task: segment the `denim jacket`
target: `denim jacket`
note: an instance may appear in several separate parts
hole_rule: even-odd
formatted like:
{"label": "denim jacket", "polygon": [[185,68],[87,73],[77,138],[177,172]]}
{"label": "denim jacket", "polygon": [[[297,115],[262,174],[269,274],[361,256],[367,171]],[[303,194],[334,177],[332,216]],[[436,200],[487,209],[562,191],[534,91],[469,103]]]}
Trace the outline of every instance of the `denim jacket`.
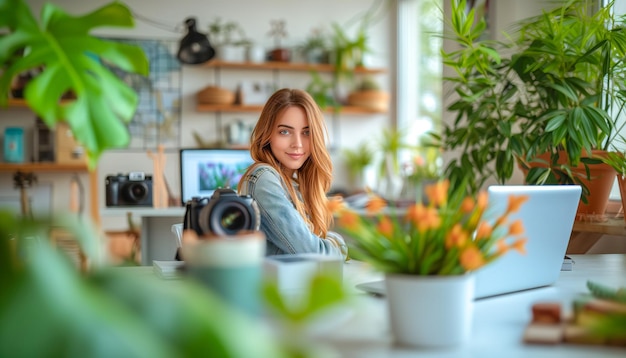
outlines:
{"label": "denim jacket", "polygon": [[[238,185],[239,194],[252,196],[257,203],[261,216],[260,230],[265,234],[267,243],[266,250],[266,255],[308,253],[316,253],[340,256],[345,259],[347,255],[347,248],[343,239],[338,233],[328,231],[327,238],[322,238],[312,233],[291,200],[284,183],[278,172],[271,166],[264,164],[256,164],[254,170],[240,181]],[[301,196],[296,183],[292,183],[295,187],[298,196]]]}

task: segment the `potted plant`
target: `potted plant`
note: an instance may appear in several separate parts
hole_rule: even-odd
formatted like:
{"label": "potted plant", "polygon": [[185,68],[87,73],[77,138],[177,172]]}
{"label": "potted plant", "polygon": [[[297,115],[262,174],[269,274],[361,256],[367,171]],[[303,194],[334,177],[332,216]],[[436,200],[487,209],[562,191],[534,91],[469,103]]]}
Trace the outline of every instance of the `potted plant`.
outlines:
{"label": "potted plant", "polygon": [[[619,188],[620,195],[622,206],[622,211],[626,206],[626,151],[620,151],[616,149],[608,152],[602,159],[603,163],[610,166],[615,170],[616,174],[617,181]],[[626,214],[623,219],[626,220]]]}
{"label": "potted plant", "polygon": [[[335,214],[338,227],[352,239],[348,243],[351,257],[371,264],[373,268],[384,273],[392,334],[396,342],[403,345],[423,347],[438,347],[459,345],[467,339],[471,325],[471,315],[473,296],[473,277],[470,273],[495,260],[510,249],[523,251],[525,244],[522,222],[507,219],[527,200],[526,196],[510,196],[507,209],[500,213],[489,209],[486,192],[481,192],[476,196],[465,196],[463,187],[452,188],[448,180],[442,180],[426,187],[428,205],[418,202],[408,207],[402,217],[391,209],[386,210],[386,200],[373,194],[366,207],[366,216],[347,209],[340,200],[331,200],[328,205]],[[424,315],[435,318],[429,320],[423,319]]]}
{"label": "potted plant", "polygon": [[[616,119],[626,102],[622,86],[626,79],[626,47],[622,46],[626,39],[626,21],[613,15],[613,2],[599,9],[598,2],[589,0],[568,0],[560,6],[544,11],[542,15],[520,21],[517,25],[517,31],[505,41],[491,40],[486,35],[486,23],[483,17],[475,20],[474,10],[466,11],[466,1],[452,0],[447,37],[460,47],[443,53],[444,62],[455,74],[444,79],[455,97],[446,109],[454,115],[454,121],[446,125],[440,137],[443,148],[450,151],[458,150],[460,154],[449,162],[445,170],[448,177],[456,183],[470,177],[469,188],[475,192],[491,177],[501,184],[511,178],[516,165],[527,171],[525,179],[528,184],[574,183],[583,184],[583,203],[590,199],[590,191],[584,180],[599,177],[588,172],[600,161],[596,150],[607,150],[619,130]],[[574,169],[582,166],[582,174],[577,174]],[[606,204],[608,197],[599,199]]]}
{"label": "potted plant", "polygon": [[211,35],[216,47],[218,56],[221,60],[229,62],[244,62],[246,58],[246,50],[251,45],[251,41],[246,38],[243,28],[236,21],[224,21],[219,17],[209,24],[209,34]]}
{"label": "potted plant", "polygon": [[335,74],[338,80],[344,78],[352,78],[353,71],[356,67],[363,66],[363,55],[371,50],[367,47],[367,21],[363,20],[355,36],[351,39],[344,27],[336,23],[332,24],[334,35],[332,39],[333,43],[332,54],[334,58]]}
{"label": "potted plant", "polygon": [[347,100],[347,105],[365,108],[377,112],[386,112],[389,108],[389,102],[390,98],[389,93],[381,89],[379,85],[369,76],[365,76],[360,82],[348,95]]}
{"label": "potted plant", "polygon": [[289,62],[291,58],[291,53],[289,49],[282,46],[280,41],[288,36],[286,29],[286,24],[285,20],[271,20],[271,29],[268,36],[273,37],[274,41],[274,48],[270,52],[270,58],[272,61],[283,62]]}
{"label": "potted plant", "polygon": [[321,28],[316,28],[311,31],[309,36],[305,39],[299,47],[299,49],[303,54],[307,63],[328,63],[329,39]]}
{"label": "potted plant", "polygon": [[[346,82],[349,88],[354,85],[354,72],[356,68],[364,66],[364,57],[366,53],[372,52],[372,50],[368,45],[368,29],[380,19],[383,14],[393,2],[381,1],[374,1],[370,7],[362,13],[357,15],[344,24],[332,23],[333,34],[331,38],[330,61],[334,67],[332,80],[334,93],[336,100],[340,102],[345,102],[344,88],[341,87]],[[356,32],[352,37],[349,30],[356,23]]]}
{"label": "potted plant", "polygon": [[333,91],[333,86],[332,82],[326,80],[316,71],[310,71],[312,79],[307,85],[305,90],[310,94],[318,105],[322,110],[332,107],[335,113],[336,112],[340,111],[341,105],[335,98]]}

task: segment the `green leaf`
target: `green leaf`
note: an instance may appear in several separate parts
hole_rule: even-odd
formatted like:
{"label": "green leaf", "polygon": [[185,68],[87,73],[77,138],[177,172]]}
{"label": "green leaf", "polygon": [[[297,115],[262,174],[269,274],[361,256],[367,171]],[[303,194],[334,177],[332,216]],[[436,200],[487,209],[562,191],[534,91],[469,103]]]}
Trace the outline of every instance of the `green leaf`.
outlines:
{"label": "green leaf", "polygon": [[309,280],[306,292],[306,296],[296,304],[292,302],[287,302],[287,297],[283,296],[275,282],[265,282],[263,286],[263,295],[266,302],[273,311],[277,319],[289,324],[302,324],[313,319],[317,315],[338,304],[345,302],[347,296],[340,282],[334,277],[327,276],[323,274],[316,274]]}
{"label": "green leaf", "polygon": [[[82,16],[71,16],[52,4],[45,4],[42,10],[41,24],[37,24],[29,10],[22,0],[0,0],[0,8],[14,8],[15,18],[0,16],[0,26],[15,30],[0,38],[0,57],[5,63],[10,59],[4,72],[0,78],[0,104],[5,103],[10,83],[13,77],[26,70],[41,69],[41,73],[29,82],[25,90],[25,99],[35,112],[52,128],[58,121],[67,121],[76,139],[86,148],[92,169],[105,149],[126,147],[130,139],[126,125],[133,117],[138,101],[136,93],[109,70],[108,65],[146,76],[149,70],[148,61],[142,50],[137,47],[108,40],[99,39],[89,34],[91,30],[104,26],[133,27],[133,18],[129,9],[121,3],[113,2]],[[78,99],[61,102],[61,95],[71,91]],[[28,49],[24,56],[15,56],[16,51],[22,48]]]}

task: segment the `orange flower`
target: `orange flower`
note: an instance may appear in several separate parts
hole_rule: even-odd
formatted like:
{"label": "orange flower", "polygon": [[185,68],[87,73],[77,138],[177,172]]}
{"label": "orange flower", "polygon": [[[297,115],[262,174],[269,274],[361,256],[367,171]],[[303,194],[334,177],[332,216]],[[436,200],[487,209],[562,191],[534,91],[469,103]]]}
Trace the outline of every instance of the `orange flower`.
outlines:
{"label": "orange flower", "polygon": [[339,217],[339,225],[343,227],[350,228],[355,228],[359,223],[360,217],[355,212],[349,211],[343,211]]}
{"label": "orange flower", "polygon": [[[356,247],[361,248],[364,257],[378,263],[387,263],[390,254],[407,256],[418,253],[413,250],[421,250],[427,254],[446,258],[435,262],[429,256],[417,263],[424,274],[433,275],[473,271],[480,268],[501,256],[514,250],[523,254],[526,252],[523,222],[511,217],[511,213],[520,209],[521,205],[528,199],[524,196],[509,197],[506,211],[486,217],[490,213],[487,192],[481,191],[475,196],[464,197],[457,189],[450,190],[450,183],[445,180],[429,186],[425,189],[429,201],[428,205],[418,202],[408,207],[404,217],[395,217],[396,213],[380,214],[381,210],[387,206],[387,202],[371,191],[367,191],[368,200],[366,213],[358,214],[346,207],[341,199],[329,198],[328,207],[337,217],[337,224],[348,231],[354,238]],[[370,245],[372,239],[388,245],[388,250],[381,251],[374,245]],[[416,270],[412,262],[405,270]]]}
{"label": "orange flower", "polygon": [[327,206],[328,210],[332,213],[337,213],[339,212],[345,207],[345,203],[344,203],[342,198],[338,196],[335,196],[330,198],[327,202]]}
{"label": "orange flower", "polygon": [[381,210],[387,206],[387,204],[385,200],[379,196],[373,195],[367,203],[365,207],[368,214],[376,214],[380,212]]}
{"label": "orange flower", "polygon": [[377,229],[382,235],[388,238],[392,237],[393,233],[393,224],[391,220],[387,217],[386,216],[381,218],[379,222],[378,221]]}
{"label": "orange flower", "polygon": [[449,249],[453,247],[461,247],[467,242],[468,234],[463,230],[461,225],[457,222],[447,234],[445,240],[445,246]]}
{"label": "orange flower", "polygon": [[498,217],[494,225],[495,227],[499,227],[505,224],[507,220],[507,215],[503,215],[499,217]]}
{"label": "orange flower", "polygon": [[416,223],[416,227],[422,232],[430,229],[436,229],[440,227],[441,223],[441,218],[437,209],[430,207],[425,208],[424,214],[422,220]]}
{"label": "orange flower", "polygon": [[521,220],[517,219],[519,220],[515,220],[509,227],[509,235],[513,236],[520,235],[524,233],[524,228]]}
{"label": "orange flower", "polygon": [[464,213],[469,213],[474,209],[475,203],[472,197],[465,197],[461,204],[461,211]]}
{"label": "orange flower", "polygon": [[509,251],[509,247],[503,239],[499,239],[496,243],[497,250],[497,254],[499,255],[503,255]]}
{"label": "orange flower", "polygon": [[449,180],[442,180],[444,181],[439,181],[435,183],[425,187],[425,192],[431,204],[437,207],[441,206],[446,203],[449,186]]}
{"label": "orange flower", "polygon": [[517,196],[511,195],[509,197],[507,210],[506,212],[507,214],[516,212],[520,209],[521,205],[527,201],[528,200],[528,196],[523,195]]}
{"label": "orange flower", "polygon": [[462,251],[460,255],[459,260],[464,269],[469,270],[467,271],[475,270],[481,267],[485,264],[485,260],[480,250],[472,245],[467,247]]}
{"label": "orange flower", "polygon": [[486,192],[482,191],[478,193],[477,202],[477,206],[478,208],[481,212],[485,210],[488,204],[488,195]]}
{"label": "orange flower", "polygon": [[416,205],[411,205],[407,210],[406,217],[416,228],[423,219],[425,214],[425,207],[421,204],[414,204]]}
{"label": "orange flower", "polygon": [[414,158],[414,162],[415,166],[420,167],[424,165],[425,164],[425,160],[420,155],[416,155]]}
{"label": "orange flower", "polygon": [[517,240],[511,245],[511,248],[519,252],[520,254],[525,255],[526,253],[526,249],[525,247],[527,240],[526,238],[522,238]]}
{"label": "orange flower", "polygon": [[483,221],[479,223],[477,230],[476,237],[478,240],[481,239],[488,239],[492,234],[493,230],[490,224],[484,221]]}

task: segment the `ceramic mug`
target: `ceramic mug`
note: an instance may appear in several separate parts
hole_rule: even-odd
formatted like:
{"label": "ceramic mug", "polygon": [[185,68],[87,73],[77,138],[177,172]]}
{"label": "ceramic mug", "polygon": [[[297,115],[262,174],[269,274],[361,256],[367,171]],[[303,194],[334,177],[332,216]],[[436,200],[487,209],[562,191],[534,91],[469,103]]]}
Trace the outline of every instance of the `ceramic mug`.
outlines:
{"label": "ceramic mug", "polygon": [[253,315],[259,315],[261,306],[261,288],[263,272],[263,262],[265,255],[265,238],[263,233],[259,231],[252,231],[230,236],[218,236],[202,239],[189,243],[183,242],[181,249],[182,258],[185,262],[185,268],[189,277],[200,282],[231,305]]}

